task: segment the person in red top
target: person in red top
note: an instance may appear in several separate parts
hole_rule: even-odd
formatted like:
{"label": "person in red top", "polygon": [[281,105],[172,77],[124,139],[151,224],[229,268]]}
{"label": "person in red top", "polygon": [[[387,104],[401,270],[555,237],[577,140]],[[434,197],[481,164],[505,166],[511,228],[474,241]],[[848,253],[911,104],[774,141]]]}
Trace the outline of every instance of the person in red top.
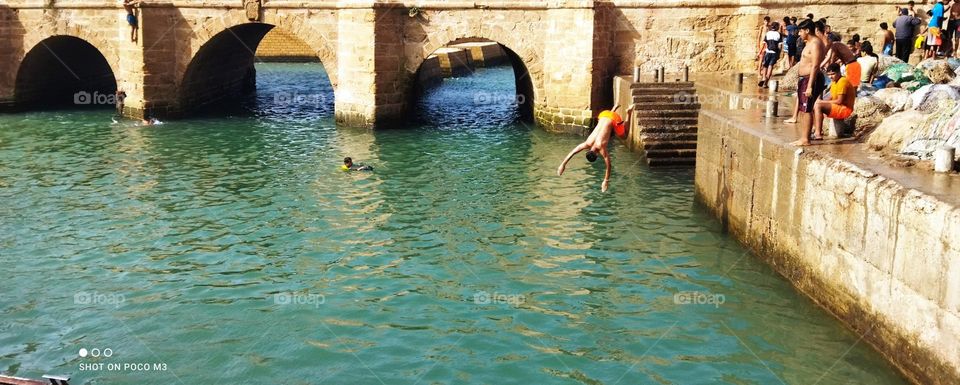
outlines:
{"label": "person in red top", "polygon": [[630,117],[634,108],[632,104],[626,112],[627,120],[624,120],[614,111],[618,109],[619,105],[610,110],[602,111],[598,116],[598,122],[595,128],[586,140],[582,143],[574,148],[565,158],[557,169],[558,176],[562,175],[569,160],[580,151],[587,150],[586,157],[589,162],[594,162],[597,158],[598,154],[604,158],[606,168],[604,179],[600,188],[604,192],[608,190],[611,171],[611,165],[609,153],[607,147],[611,136],[615,134],[622,139],[626,138],[630,122]]}

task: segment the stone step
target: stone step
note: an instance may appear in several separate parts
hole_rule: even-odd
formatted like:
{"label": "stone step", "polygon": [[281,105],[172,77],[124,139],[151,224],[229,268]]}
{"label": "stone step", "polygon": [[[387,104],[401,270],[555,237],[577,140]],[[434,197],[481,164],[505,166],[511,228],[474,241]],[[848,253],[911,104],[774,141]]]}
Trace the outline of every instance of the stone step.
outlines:
{"label": "stone step", "polygon": [[666,149],[686,149],[695,150],[697,147],[697,142],[694,140],[649,140],[643,142],[643,146],[646,151]]}
{"label": "stone step", "polygon": [[637,117],[637,123],[638,127],[672,126],[692,126],[696,127],[698,120],[696,117],[651,117],[648,116],[644,117]]}
{"label": "stone step", "polygon": [[658,94],[654,95],[636,95],[632,98],[634,104],[655,103],[699,103],[699,96],[692,94],[682,94],[676,93],[674,94],[666,94],[662,95]]}
{"label": "stone step", "polygon": [[702,107],[699,103],[679,101],[674,102],[659,102],[661,103],[654,102],[635,104],[634,107],[636,112],[651,110],[698,110]]}
{"label": "stone step", "polygon": [[679,82],[673,81],[675,82],[636,82],[631,84],[631,89],[656,88],[670,88],[674,89],[681,88],[693,88],[695,87],[693,82]]}
{"label": "stone step", "polygon": [[[651,126],[640,126],[638,129],[641,135],[652,134],[692,134],[696,135],[697,131],[697,125],[653,125]],[[679,136],[676,140],[680,140]]]}
{"label": "stone step", "polygon": [[643,131],[640,135],[640,139],[642,143],[664,141],[697,141],[698,134],[695,132],[681,132],[677,131],[669,132],[655,132]]}
{"label": "stone step", "polygon": [[659,167],[682,166],[686,167],[689,166],[694,166],[696,161],[695,157],[686,157],[664,158],[654,158],[646,157],[647,164],[652,167]]}
{"label": "stone step", "polygon": [[696,149],[652,149],[646,151],[647,158],[677,158],[696,157]]}
{"label": "stone step", "polygon": [[634,96],[651,95],[661,94],[664,95],[674,95],[678,94],[685,95],[696,95],[696,90],[691,88],[691,89],[663,88],[645,88],[643,89],[633,89],[630,94]]}
{"label": "stone step", "polygon": [[634,115],[638,121],[645,121],[651,118],[697,118],[699,114],[699,110],[685,109],[687,110],[636,110]]}

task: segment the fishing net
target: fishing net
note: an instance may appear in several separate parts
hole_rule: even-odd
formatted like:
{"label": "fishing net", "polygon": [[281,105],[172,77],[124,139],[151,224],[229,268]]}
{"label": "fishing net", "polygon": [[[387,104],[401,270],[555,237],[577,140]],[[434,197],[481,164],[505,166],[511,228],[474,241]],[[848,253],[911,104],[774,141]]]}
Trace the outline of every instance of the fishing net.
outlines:
{"label": "fishing net", "polygon": [[[890,66],[881,74],[896,83],[902,83],[916,81],[920,78],[925,78],[921,71],[910,65],[905,63],[898,63]],[[929,79],[925,80],[929,83]]]}
{"label": "fishing net", "polygon": [[877,66],[877,73],[882,73],[888,69],[891,66],[895,64],[904,64],[903,61],[893,56],[880,55]]}
{"label": "fishing net", "polygon": [[943,100],[909,135],[903,139],[904,146],[899,150],[901,154],[919,157],[921,159],[932,159],[934,151],[942,145],[948,145],[956,147],[960,144],[960,106],[956,100]]}
{"label": "fishing net", "polygon": [[779,83],[779,89],[783,91],[796,91],[797,83],[799,79],[798,70],[798,66],[794,65],[784,74]]}
{"label": "fishing net", "polygon": [[959,68],[960,68],[960,59],[951,57],[946,60],[950,68],[955,71]]}
{"label": "fishing net", "polygon": [[858,136],[867,131],[871,130],[876,127],[888,116],[892,113],[889,106],[881,99],[875,96],[867,96],[863,97],[857,97],[853,114],[846,123],[851,124],[855,129],[854,136]]}
{"label": "fishing net", "polygon": [[937,84],[939,85],[926,85],[913,92],[910,96],[913,109],[925,112],[931,112],[939,106],[941,102],[946,100],[953,101],[960,99],[960,94],[953,86]]}
{"label": "fishing net", "polygon": [[921,72],[925,76],[934,84],[944,84],[950,82],[955,76],[954,70],[950,66],[946,60],[942,60],[926,59],[918,64],[917,67]]}
{"label": "fishing net", "polygon": [[872,95],[880,100],[887,105],[891,113],[895,113],[903,111],[912,107],[911,93],[905,89],[897,88],[885,88],[878,91]]}
{"label": "fishing net", "polygon": [[920,111],[912,110],[907,110],[889,116],[880,123],[869,135],[866,141],[870,148],[877,150],[883,150],[893,152],[899,152],[905,142],[911,141],[919,125],[922,125],[927,115]]}
{"label": "fishing net", "polygon": [[891,115],[885,119],[868,137],[867,142],[870,147],[877,150],[887,150],[922,159],[932,159],[934,151],[940,146],[945,145],[960,147],[960,105],[954,100],[947,99],[942,101],[928,114],[918,110],[909,110]]}

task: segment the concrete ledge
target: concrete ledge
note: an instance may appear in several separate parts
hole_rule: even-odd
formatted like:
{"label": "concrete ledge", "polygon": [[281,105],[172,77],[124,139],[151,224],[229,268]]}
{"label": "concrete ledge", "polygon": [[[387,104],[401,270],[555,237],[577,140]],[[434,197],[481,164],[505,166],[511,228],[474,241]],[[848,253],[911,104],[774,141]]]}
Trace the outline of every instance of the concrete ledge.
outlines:
{"label": "concrete ledge", "polygon": [[729,232],[803,292],[850,327],[885,356],[910,380],[918,384],[960,384],[960,208],[960,177],[891,167],[870,158],[856,142],[808,147],[802,150],[786,144],[796,138],[793,127],[765,120],[760,110],[725,111],[701,111],[696,169],[696,194],[699,201],[718,217]]}

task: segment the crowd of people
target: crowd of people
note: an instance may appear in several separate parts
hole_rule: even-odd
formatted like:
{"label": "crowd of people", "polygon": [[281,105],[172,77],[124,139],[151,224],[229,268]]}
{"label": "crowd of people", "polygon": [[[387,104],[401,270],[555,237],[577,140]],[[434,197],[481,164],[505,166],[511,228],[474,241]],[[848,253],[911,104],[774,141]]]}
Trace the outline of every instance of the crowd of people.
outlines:
{"label": "crowd of people", "polygon": [[[780,60],[786,60],[786,68],[797,66],[799,76],[794,114],[786,123],[801,123],[801,137],[791,144],[805,146],[823,138],[822,125],[825,117],[841,120],[852,116],[859,84],[872,84],[879,68],[879,54],[896,57],[906,63],[915,49],[923,49],[923,58],[960,57],[960,15],[960,0],[940,0],[926,13],[927,22],[923,23],[912,0],[904,6],[896,6],[892,31],[888,22],[881,22],[873,40],[854,34],[844,43],[840,34],[833,31],[826,18],[815,19],[814,14],[807,14],[805,18],[785,17],[781,21],[773,21],[767,16],[758,31],[757,42],[759,47],[757,56],[758,88],[768,87],[776,65]],[[875,51],[874,44],[880,49]]]}

